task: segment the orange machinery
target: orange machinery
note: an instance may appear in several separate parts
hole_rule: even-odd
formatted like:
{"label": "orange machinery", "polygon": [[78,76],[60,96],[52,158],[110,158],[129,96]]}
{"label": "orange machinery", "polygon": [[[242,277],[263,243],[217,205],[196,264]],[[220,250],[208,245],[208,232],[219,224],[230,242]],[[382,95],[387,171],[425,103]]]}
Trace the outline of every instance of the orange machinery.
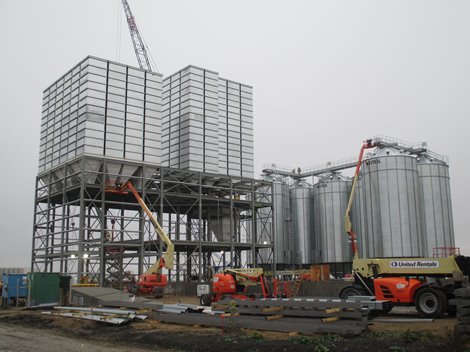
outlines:
{"label": "orange machinery", "polygon": [[350,218],[351,209],[364,151],[366,149],[380,146],[380,140],[376,141],[368,140],[362,146],[358,160],[348,205],[345,216],[345,230],[350,237],[353,256],[353,270],[354,284],[343,288],[340,293],[340,298],[346,298],[350,296],[358,296],[371,295],[380,300],[389,300],[395,305],[416,306],[417,310],[421,317],[428,318],[443,317],[447,311],[450,314],[455,313],[455,306],[448,305],[448,300],[454,297],[454,290],[463,286],[464,276],[470,274],[470,258],[458,255],[440,258],[379,258],[359,259],[356,243],[356,235],[352,230]]}
{"label": "orange machinery", "polygon": [[130,191],[142,208],[153,225],[158,236],[166,244],[166,251],[163,256],[159,259],[142,274],[139,276],[136,287],[136,293],[157,296],[162,296],[164,287],[167,285],[168,281],[167,275],[162,274],[162,267],[170,270],[173,268],[174,256],[174,245],[157,220],[153,213],[149,209],[135,188],[129,180],[124,185],[113,187],[108,187],[105,192],[117,194],[128,194]]}
{"label": "orange machinery", "polygon": [[255,296],[247,292],[248,286],[259,285],[261,286],[261,293],[263,297],[269,297],[267,281],[262,268],[248,268],[244,269],[225,269],[224,272],[215,274],[212,279],[212,286],[210,289],[207,284],[198,285],[198,291],[201,290],[205,292],[200,295],[200,304],[207,306],[214,302],[216,302],[227,297],[234,299],[251,299]]}

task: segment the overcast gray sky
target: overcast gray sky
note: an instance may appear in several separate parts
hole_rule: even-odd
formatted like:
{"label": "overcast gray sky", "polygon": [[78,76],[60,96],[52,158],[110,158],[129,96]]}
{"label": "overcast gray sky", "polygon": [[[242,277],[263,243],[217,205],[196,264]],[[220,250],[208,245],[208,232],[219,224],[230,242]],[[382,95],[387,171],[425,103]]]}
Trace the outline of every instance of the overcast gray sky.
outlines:
{"label": "overcast gray sky", "polygon": [[[254,86],[255,154],[255,173],[259,174],[264,163],[273,162],[283,165],[304,167],[356,155],[363,140],[374,135],[383,134],[414,142],[427,141],[431,150],[449,156],[456,243],[470,256],[467,212],[470,196],[468,135],[470,131],[470,1],[259,1],[247,0],[227,1],[213,0],[159,1],[129,0],[138,24],[161,73],[168,75],[191,63],[219,72],[221,76]],[[1,151],[0,266],[29,266],[30,262],[35,177],[37,173],[42,95],[44,89],[88,54],[137,66],[120,0],[0,0],[0,145]],[[121,26],[121,41],[116,40]]]}

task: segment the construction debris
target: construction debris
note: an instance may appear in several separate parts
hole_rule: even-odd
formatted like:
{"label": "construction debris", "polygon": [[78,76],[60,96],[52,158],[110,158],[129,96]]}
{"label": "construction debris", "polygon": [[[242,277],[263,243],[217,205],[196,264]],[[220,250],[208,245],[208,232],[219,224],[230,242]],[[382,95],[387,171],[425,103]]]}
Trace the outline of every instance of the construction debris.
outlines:
{"label": "construction debris", "polygon": [[195,312],[203,312],[206,308],[206,307],[194,305],[184,304],[163,304],[161,308],[160,308],[156,310],[160,312],[171,313],[176,313]]}
{"label": "construction debris", "polygon": [[73,307],[61,306],[57,306],[53,309],[75,312],[83,312],[95,314],[104,314],[124,316],[135,318],[141,320],[145,320],[149,316],[138,313],[146,313],[145,310],[138,311],[132,310],[116,309],[110,308],[102,308],[88,307],[90,308],[82,307]]}
{"label": "construction debris", "polygon": [[222,313],[213,315],[205,314],[195,314],[173,310],[161,309],[159,314],[152,316],[158,321],[188,325],[198,325],[222,327],[226,326],[292,333],[312,334],[319,333],[360,334],[368,325],[368,315],[369,309],[363,307],[361,302],[356,302],[337,299],[269,299],[265,298],[252,300],[248,299],[242,300],[233,300],[227,299],[214,303],[213,310]]}
{"label": "construction debris", "polygon": [[60,306],[56,306],[53,311],[43,311],[42,314],[49,315],[67,317],[97,321],[116,325],[120,325],[135,319],[142,320],[147,319],[149,316],[138,313],[144,313],[141,311],[107,308],[83,307]]}
{"label": "construction debris", "polygon": [[125,318],[119,318],[112,316],[93,314],[80,313],[66,312],[43,311],[42,314],[49,315],[67,317],[76,318],[101,322],[103,322],[116,325],[120,325],[129,321],[131,319]]}

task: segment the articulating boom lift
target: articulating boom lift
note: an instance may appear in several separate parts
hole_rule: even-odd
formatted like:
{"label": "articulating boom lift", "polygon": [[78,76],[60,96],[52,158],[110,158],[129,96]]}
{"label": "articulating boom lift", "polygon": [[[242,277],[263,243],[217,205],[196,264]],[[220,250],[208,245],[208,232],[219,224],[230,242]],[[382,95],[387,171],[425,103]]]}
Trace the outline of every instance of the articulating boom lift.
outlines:
{"label": "articulating boom lift", "polygon": [[345,230],[348,234],[350,238],[353,256],[354,260],[358,258],[357,242],[356,234],[352,229],[352,225],[350,217],[353,201],[358,180],[364,152],[367,149],[373,148],[376,146],[372,142],[372,140],[367,140],[362,146],[359,155],[358,162],[356,166],[352,187],[346,211],[345,220]]}
{"label": "articulating boom lift", "polygon": [[[236,269],[226,269],[221,273],[215,274],[212,279],[212,285],[210,288],[210,293],[201,294],[200,301],[201,305],[209,306],[212,302],[216,302],[229,296],[232,299],[244,299],[253,298],[255,295],[250,295],[247,291],[248,286],[261,285],[261,293],[264,298],[269,297],[268,286],[266,278],[261,268],[240,268]],[[208,286],[204,284],[203,286]]]}
{"label": "articulating boom lift", "polygon": [[137,286],[137,293],[158,296],[162,296],[164,287],[167,285],[168,280],[167,276],[161,273],[163,267],[169,270],[173,269],[174,261],[174,245],[157,220],[153,213],[149,209],[139,194],[130,181],[129,181],[123,185],[112,188],[107,188],[106,192],[117,194],[128,194],[130,191],[142,208],[153,225],[158,236],[166,244],[166,251],[160,259],[158,260],[143,273],[139,276]]}

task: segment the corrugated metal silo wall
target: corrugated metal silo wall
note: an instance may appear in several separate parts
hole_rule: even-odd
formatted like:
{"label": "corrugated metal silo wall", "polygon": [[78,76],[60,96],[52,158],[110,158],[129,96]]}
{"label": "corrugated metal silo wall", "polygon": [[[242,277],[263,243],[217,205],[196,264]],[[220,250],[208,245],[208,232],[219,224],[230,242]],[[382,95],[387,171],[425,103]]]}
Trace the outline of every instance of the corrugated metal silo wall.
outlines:
{"label": "corrugated metal silo wall", "polygon": [[433,256],[433,249],[437,247],[455,247],[452,208],[450,188],[449,168],[446,164],[435,161],[431,161],[423,156],[418,163],[418,177],[420,194],[421,218],[421,222],[423,238],[425,249],[424,255],[429,257]]}
{"label": "corrugated metal silo wall", "polygon": [[399,155],[395,154],[387,155],[383,154],[364,161],[362,167],[363,176],[362,180],[363,186],[362,190],[364,205],[364,226],[362,235],[363,245],[366,249],[365,257],[407,257],[422,256],[424,252],[421,235],[420,221],[417,162],[414,157],[405,154]]}
{"label": "corrugated metal silo wall", "polygon": [[314,214],[314,241],[313,245],[314,259],[315,263],[331,263],[352,262],[352,256],[351,249],[348,241],[348,237],[344,230],[344,216],[347,206],[351,186],[351,182],[335,177],[330,180],[322,180],[313,187],[313,198],[314,202],[313,206]]}
{"label": "corrugated metal silo wall", "polygon": [[289,187],[284,181],[281,182],[277,181],[273,183],[273,212],[274,232],[275,254],[277,264],[287,264],[291,262],[292,251],[293,244],[289,235],[289,223],[288,219],[290,218]]}
{"label": "corrugated metal silo wall", "polygon": [[292,264],[311,264],[313,261],[312,245],[313,233],[313,207],[312,188],[302,184],[297,184],[290,188],[290,200],[292,219],[292,233],[294,238],[296,257]]}

